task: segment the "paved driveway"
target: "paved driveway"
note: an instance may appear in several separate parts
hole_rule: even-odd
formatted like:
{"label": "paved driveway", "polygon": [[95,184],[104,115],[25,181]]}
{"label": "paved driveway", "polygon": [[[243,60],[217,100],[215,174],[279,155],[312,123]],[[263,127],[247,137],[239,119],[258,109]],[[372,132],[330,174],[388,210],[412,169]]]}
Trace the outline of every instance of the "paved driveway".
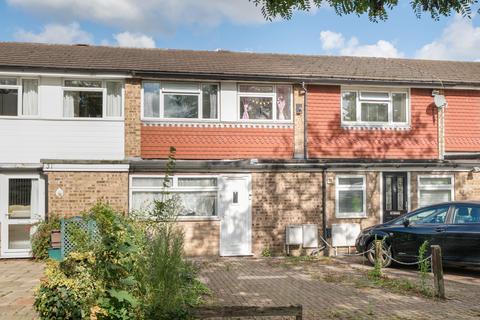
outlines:
{"label": "paved driveway", "polygon": [[30,260],[0,260],[0,319],[16,320],[17,319],[35,319],[35,313],[32,306],[34,301],[33,296],[34,289],[38,284],[43,272],[43,264]]}
{"label": "paved driveway", "polygon": [[[303,304],[305,319],[454,319],[480,319],[480,306],[477,301],[480,294],[480,273],[475,271],[447,270],[446,281],[447,301],[440,301],[413,293],[365,286],[355,281],[350,281],[355,274],[363,273],[370,267],[362,263],[361,259],[348,260],[324,259],[317,261],[299,261],[276,258],[254,259],[244,258],[240,259],[217,259],[213,261],[202,261],[198,262],[202,267],[201,278],[213,291],[210,303],[224,305],[249,305],[266,306]],[[408,278],[415,282],[418,275],[415,269],[389,269],[387,272],[390,278]]]}
{"label": "paved driveway", "polygon": [[[304,306],[306,319],[446,319],[480,319],[480,306],[477,301],[480,294],[480,272],[476,270],[446,269],[446,281],[447,301],[439,301],[413,294],[397,293],[388,290],[369,287],[349,282],[350,276],[357,274],[368,268],[361,260],[342,260],[322,259],[318,261],[302,261],[280,258],[252,259],[248,258],[230,259],[223,258],[196,260],[201,267],[201,277],[213,291],[210,303],[229,305],[253,305],[266,306],[300,304]],[[43,271],[43,264],[28,260],[0,260],[0,319],[35,319],[33,308],[33,290],[38,284]],[[390,277],[417,279],[416,270],[411,269],[389,269],[387,272]]]}

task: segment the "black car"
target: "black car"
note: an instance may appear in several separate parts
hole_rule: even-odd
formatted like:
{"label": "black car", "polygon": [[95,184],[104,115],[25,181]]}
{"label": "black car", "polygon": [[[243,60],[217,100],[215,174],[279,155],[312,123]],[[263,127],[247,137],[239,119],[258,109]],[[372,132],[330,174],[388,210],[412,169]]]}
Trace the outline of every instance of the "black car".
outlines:
{"label": "black car", "polygon": [[387,255],[402,262],[412,262],[417,261],[419,248],[426,239],[430,245],[441,245],[443,259],[444,263],[453,263],[459,265],[480,265],[480,202],[471,201],[465,202],[456,201],[454,202],[442,203],[421,208],[401,216],[386,223],[367,228],[361,232],[356,241],[356,248],[360,253],[372,249],[366,255],[370,263],[374,263],[374,239],[384,239],[384,249],[387,254],[383,257],[385,266],[389,266],[393,262]]}

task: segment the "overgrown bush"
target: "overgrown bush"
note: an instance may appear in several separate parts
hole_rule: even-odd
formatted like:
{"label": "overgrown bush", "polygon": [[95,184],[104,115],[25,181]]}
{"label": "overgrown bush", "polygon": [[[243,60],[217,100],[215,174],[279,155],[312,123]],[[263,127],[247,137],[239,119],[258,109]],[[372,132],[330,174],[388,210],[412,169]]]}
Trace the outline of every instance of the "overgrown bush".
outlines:
{"label": "overgrown bush", "polygon": [[[46,275],[36,293],[35,307],[42,319],[188,319],[188,307],[201,303],[202,297],[209,290],[196,278],[197,270],[183,258],[184,235],[176,220],[179,210],[178,201],[165,191],[161,201],[155,201],[151,210],[144,212],[137,212],[130,218],[124,217],[105,204],[98,204],[82,217],[90,221],[94,221],[98,229],[99,240],[93,241],[85,230],[79,229],[72,233],[69,240],[74,242],[76,251],[71,253],[60,263],[50,262],[47,266]],[[174,160],[171,156],[167,169],[166,182],[174,164]],[[166,189],[169,183],[164,183]]]}
{"label": "overgrown bush", "polygon": [[60,219],[56,216],[52,216],[47,220],[40,222],[35,225],[37,229],[32,238],[31,242],[32,248],[33,257],[40,260],[44,260],[48,258],[48,250],[50,246],[51,235],[51,231],[60,229]]}
{"label": "overgrown bush", "polygon": [[48,261],[45,271],[45,277],[42,279],[40,287],[36,293],[36,299],[34,305],[41,319],[83,319],[90,317],[90,310],[97,300],[100,293],[101,284],[95,279],[91,273],[92,267],[95,263],[94,257],[90,254],[85,254],[73,253],[68,259],[61,263],[54,261]]}

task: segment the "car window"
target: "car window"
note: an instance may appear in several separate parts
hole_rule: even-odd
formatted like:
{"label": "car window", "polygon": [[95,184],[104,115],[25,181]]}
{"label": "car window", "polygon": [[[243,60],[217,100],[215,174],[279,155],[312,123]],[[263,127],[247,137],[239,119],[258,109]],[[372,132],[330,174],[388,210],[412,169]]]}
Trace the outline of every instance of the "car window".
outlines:
{"label": "car window", "polygon": [[454,210],[453,217],[454,215],[453,222],[455,224],[469,224],[480,223],[480,206],[470,205],[456,205]]}
{"label": "car window", "polygon": [[446,206],[432,207],[427,208],[416,212],[408,217],[410,223],[415,224],[441,224],[445,222],[449,207],[447,204]]}

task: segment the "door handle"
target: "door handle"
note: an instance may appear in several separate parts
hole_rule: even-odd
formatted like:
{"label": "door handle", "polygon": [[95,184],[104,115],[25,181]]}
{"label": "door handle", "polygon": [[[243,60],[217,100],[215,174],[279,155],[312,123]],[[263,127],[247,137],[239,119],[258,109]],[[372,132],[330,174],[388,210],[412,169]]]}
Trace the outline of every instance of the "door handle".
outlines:
{"label": "door handle", "polygon": [[447,229],[444,227],[436,227],[435,230],[437,232],[443,232]]}

